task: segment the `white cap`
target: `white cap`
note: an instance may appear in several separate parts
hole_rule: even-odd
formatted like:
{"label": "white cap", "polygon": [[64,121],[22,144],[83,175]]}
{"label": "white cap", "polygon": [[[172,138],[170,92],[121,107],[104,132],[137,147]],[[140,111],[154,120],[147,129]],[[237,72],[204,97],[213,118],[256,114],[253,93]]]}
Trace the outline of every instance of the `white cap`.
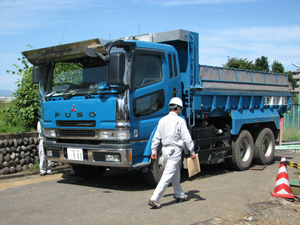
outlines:
{"label": "white cap", "polygon": [[173,105],[180,106],[182,109],[183,107],[182,100],[180,98],[176,97],[175,97],[171,99],[169,103],[169,106]]}

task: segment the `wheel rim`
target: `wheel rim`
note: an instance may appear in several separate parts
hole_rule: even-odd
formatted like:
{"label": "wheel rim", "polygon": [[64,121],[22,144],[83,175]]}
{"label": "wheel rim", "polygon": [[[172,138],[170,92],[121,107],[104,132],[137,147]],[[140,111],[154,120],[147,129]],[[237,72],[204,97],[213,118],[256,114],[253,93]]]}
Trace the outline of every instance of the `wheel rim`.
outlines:
{"label": "wheel rim", "polygon": [[251,151],[251,147],[250,143],[248,139],[244,138],[241,143],[240,146],[240,157],[242,161],[242,162],[246,162],[250,159]]}
{"label": "wheel rim", "polygon": [[161,171],[163,171],[165,167],[165,164],[163,154],[161,153],[159,157],[158,164],[158,169]]}
{"label": "wheel rim", "polygon": [[262,143],[262,151],[263,151],[265,156],[268,157],[271,155],[272,151],[273,148],[272,143],[270,136],[265,136]]}

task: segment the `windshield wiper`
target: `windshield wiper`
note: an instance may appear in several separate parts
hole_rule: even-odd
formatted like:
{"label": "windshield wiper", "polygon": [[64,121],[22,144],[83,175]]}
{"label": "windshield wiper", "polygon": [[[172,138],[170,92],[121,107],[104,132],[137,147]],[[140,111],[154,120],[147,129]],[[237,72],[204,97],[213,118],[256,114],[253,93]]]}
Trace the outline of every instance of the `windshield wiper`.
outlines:
{"label": "windshield wiper", "polygon": [[69,94],[65,94],[63,95],[63,99],[66,100],[70,97],[72,96],[78,91],[80,91],[78,90],[76,91],[73,91],[73,92]]}
{"label": "windshield wiper", "polygon": [[99,95],[103,94],[101,95],[106,94],[112,94],[112,92],[100,92],[98,93],[98,91],[109,90],[113,90],[117,91],[113,93],[121,93],[130,87],[127,85],[123,85],[125,86],[117,87],[113,87],[102,89],[96,90],[85,95],[85,97],[86,99],[90,97],[92,95],[97,94],[95,93],[101,94]]}
{"label": "windshield wiper", "polygon": [[46,95],[45,99],[47,102],[54,94],[61,93],[65,93],[62,91],[56,91],[58,92],[53,92],[47,96]]}
{"label": "windshield wiper", "polygon": [[98,93],[99,90],[98,89],[96,90],[91,92],[85,95],[85,97],[86,99],[90,97],[90,96],[95,94]]}

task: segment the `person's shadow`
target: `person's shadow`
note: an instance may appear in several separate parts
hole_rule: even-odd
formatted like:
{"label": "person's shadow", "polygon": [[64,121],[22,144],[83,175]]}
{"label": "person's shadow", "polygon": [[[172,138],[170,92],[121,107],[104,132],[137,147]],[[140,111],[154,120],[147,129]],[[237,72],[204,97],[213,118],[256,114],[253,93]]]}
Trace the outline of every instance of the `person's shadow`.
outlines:
{"label": "person's shadow", "polygon": [[[199,190],[191,190],[189,191],[188,192],[189,200],[187,201],[202,201],[207,199],[202,197],[197,193],[201,193],[200,192]],[[176,199],[173,200],[173,201],[166,203],[161,204],[161,206],[167,206],[171,205],[176,204],[178,203]],[[167,194],[162,197],[167,197],[174,196],[174,194]]]}

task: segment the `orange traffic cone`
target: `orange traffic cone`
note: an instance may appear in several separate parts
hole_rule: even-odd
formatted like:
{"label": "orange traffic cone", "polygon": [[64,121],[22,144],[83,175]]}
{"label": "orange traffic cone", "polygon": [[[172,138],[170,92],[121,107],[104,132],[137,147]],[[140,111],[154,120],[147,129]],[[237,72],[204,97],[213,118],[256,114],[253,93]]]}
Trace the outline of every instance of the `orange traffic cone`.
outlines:
{"label": "orange traffic cone", "polygon": [[270,192],[273,197],[288,198],[292,198],[296,197],[292,194],[290,189],[288,173],[287,172],[287,168],[284,162],[286,161],[286,157],[282,157],[280,164],[276,181],[274,191],[271,190]]}

